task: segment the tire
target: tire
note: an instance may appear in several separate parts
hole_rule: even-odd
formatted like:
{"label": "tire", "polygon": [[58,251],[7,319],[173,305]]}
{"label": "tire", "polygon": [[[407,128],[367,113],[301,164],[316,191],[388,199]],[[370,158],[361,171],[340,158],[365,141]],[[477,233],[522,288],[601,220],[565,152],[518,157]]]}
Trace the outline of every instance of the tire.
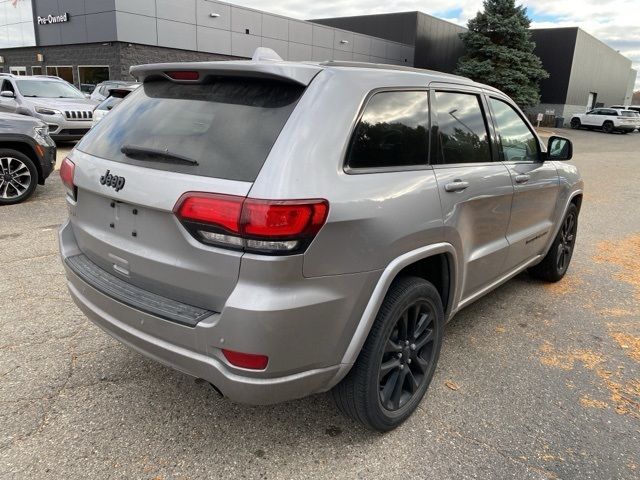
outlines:
{"label": "tire", "polygon": [[563,220],[558,233],[553,243],[545,257],[540,263],[529,269],[530,275],[538,279],[549,282],[557,282],[563,278],[569,266],[574,251],[578,221],[578,208],[573,204],[571,204]]}
{"label": "tire", "polygon": [[580,129],[581,127],[581,122],[579,118],[572,118],[570,122],[570,125],[572,129]]}
{"label": "tire", "polygon": [[401,277],[393,282],[381,306],[374,323],[356,362],[345,378],[331,391],[337,406],[344,414],[371,429],[383,432],[394,429],[409,417],[417,407],[425,394],[434,374],[442,343],[444,327],[444,314],[440,295],[431,283],[416,277]]}
{"label": "tire", "polygon": [[610,133],[609,134],[614,132],[614,126],[613,122],[609,121],[605,121],[603,124],[602,128],[603,132],[608,133]]}
{"label": "tire", "polygon": [[7,205],[19,203],[30,197],[35,189],[38,182],[38,174],[35,165],[31,159],[22,153],[18,151],[10,149],[0,149],[0,205]]}

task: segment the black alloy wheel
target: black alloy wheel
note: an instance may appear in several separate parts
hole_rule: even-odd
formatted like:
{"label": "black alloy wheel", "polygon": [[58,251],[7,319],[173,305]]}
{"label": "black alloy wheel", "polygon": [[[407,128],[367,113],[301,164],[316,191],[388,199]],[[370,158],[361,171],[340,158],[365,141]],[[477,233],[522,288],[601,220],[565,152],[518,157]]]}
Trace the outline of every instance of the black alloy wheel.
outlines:
{"label": "black alloy wheel", "polygon": [[426,393],[435,371],[443,338],[445,319],[440,293],[430,282],[422,278],[402,275],[391,284],[365,342],[355,363],[347,375],[332,391],[337,407],[346,415],[374,430],[387,432],[397,427],[415,411]]}
{"label": "black alloy wheel", "polygon": [[576,205],[571,203],[568,208],[553,242],[545,256],[540,263],[532,267],[528,270],[533,277],[548,282],[556,282],[562,279],[566,273],[574,252],[577,234],[578,218],[578,209]]}
{"label": "black alloy wheel", "polygon": [[560,241],[557,246],[556,253],[556,265],[558,272],[564,274],[568,268],[573,252],[576,237],[577,223],[576,215],[573,211],[569,211],[559,231]]}
{"label": "black alloy wheel", "polygon": [[390,411],[396,411],[404,407],[420,389],[427,379],[430,368],[435,360],[436,349],[434,344],[435,340],[435,328],[434,324],[435,312],[432,306],[426,302],[418,302],[408,307],[399,317],[387,340],[379,371],[379,378],[380,400],[382,407]]}

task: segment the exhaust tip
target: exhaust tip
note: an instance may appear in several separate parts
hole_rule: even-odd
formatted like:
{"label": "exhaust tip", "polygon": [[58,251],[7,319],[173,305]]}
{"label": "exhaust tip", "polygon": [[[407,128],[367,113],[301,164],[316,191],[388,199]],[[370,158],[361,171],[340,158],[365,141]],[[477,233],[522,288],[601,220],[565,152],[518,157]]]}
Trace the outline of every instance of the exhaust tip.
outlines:
{"label": "exhaust tip", "polygon": [[219,398],[224,398],[224,396],[220,389],[215,385],[213,383],[209,382],[209,384],[214,391],[221,397]]}

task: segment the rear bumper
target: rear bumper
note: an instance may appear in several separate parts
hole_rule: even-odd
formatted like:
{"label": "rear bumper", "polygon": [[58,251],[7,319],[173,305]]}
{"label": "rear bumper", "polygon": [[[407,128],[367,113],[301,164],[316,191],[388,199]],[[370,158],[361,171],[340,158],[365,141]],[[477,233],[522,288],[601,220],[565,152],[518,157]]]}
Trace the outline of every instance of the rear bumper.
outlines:
{"label": "rear bumper", "polygon": [[[277,403],[328,390],[340,379],[339,373],[348,371],[340,361],[353,334],[372,289],[379,275],[368,273],[346,276],[349,284],[360,284],[360,292],[354,301],[353,290],[346,290],[341,298],[329,287],[331,283],[340,285],[341,281],[335,277],[323,277],[320,298],[310,296],[303,285],[296,293],[295,285],[289,285],[286,294],[288,307],[279,303],[282,298],[282,288],[274,287],[272,296],[263,305],[244,300],[244,307],[233,300],[268,295],[264,288],[251,283],[245,285],[240,281],[221,313],[214,313],[198,322],[194,327],[178,324],[121,303],[88,283],[75,273],[63,259],[79,253],[70,223],[66,223],[60,231],[60,248],[66,272],[69,291],[74,301],[89,319],[110,335],[131,348],[157,361],[189,375],[209,381],[232,401],[255,405]],[[221,351],[222,347],[245,352],[269,355],[269,364],[264,371],[245,370],[229,364]],[[270,310],[269,306],[279,305],[277,310]]]}

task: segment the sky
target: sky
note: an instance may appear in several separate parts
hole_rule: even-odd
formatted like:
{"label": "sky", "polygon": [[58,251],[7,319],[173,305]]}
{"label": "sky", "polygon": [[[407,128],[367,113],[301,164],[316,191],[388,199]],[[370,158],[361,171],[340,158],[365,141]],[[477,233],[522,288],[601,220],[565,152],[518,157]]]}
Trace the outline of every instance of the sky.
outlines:
{"label": "sky", "polygon": [[[523,0],[518,2],[526,7],[534,28],[577,26],[619,51],[633,61],[633,68],[640,71],[640,0]],[[316,1],[302,0],[227,0],[233,3],[301,19],[409,11],[418,10],[453,22],[464,26],[482,8],[482,0],[384,0],[320,0]],[[635,91],[640,90],[640,73],[636,80]]]}

